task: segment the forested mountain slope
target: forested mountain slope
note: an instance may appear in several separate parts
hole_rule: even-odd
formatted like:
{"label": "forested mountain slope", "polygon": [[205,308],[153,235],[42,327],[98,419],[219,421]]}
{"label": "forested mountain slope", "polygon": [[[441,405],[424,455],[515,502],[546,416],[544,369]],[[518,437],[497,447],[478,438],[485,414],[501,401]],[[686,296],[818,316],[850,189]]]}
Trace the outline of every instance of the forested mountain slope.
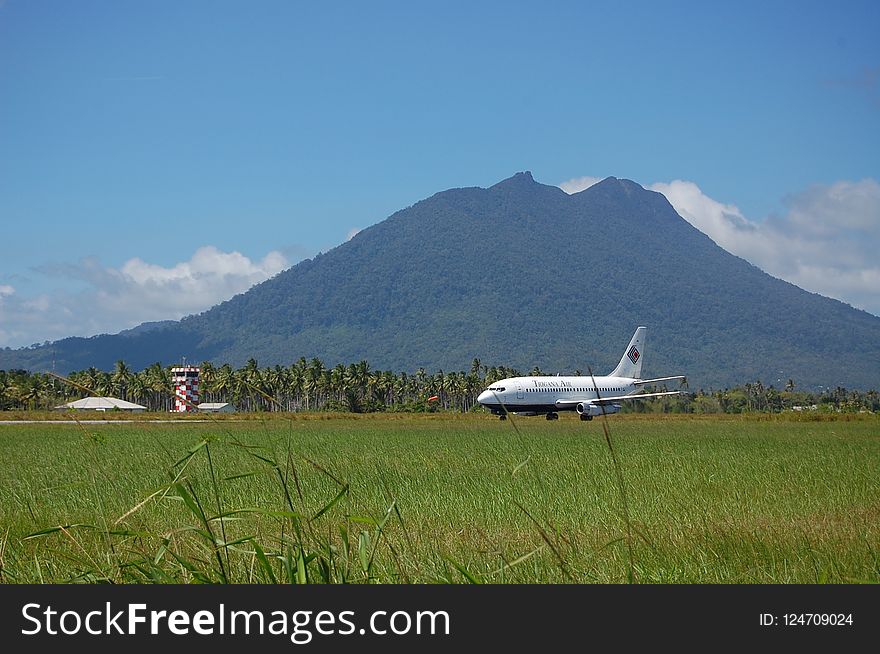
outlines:
{"label": "forested mountain slope", "polygon": [[330,365],[367,359],[373,368],[413,371],[417,368],[455,370],[467,368],[474,357],[528,371],[537,366],[546,372],[596,371],[603,374],[614,367],[636,325],[649,327],[644,375],[686,373],[693,388],[726,386],[756,380],[780,386],[792,377],[801,387],[838,386],[865,388],[880,386],[880,318],[774,278],[721,248],[679,216],[663,196],[630,181],[609,178],[575,195],[535,182],[529,173],[521,173],[490,187],[446,190],[396,213],[333,250],[303,262],[204,313],[147,331],[63,340],[42,348],[0,351],[0,368],[49,369],[53,355],[58,369],[109,368],[120,358],[136,369],[157,361],[169,364],[179,360],[242,363],[252,357],[264,365],[318,357]]}

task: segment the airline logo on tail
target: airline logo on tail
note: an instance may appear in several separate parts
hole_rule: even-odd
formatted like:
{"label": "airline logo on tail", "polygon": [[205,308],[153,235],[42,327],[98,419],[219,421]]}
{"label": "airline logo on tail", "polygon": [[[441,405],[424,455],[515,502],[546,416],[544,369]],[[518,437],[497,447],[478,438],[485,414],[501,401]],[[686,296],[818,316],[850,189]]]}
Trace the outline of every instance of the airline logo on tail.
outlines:
{"label": "airline logo on tail", "polygon": [[628,353],[628,357],[634,365],[636,364],[640,356],[641,355],[634,344],[630,349]]}

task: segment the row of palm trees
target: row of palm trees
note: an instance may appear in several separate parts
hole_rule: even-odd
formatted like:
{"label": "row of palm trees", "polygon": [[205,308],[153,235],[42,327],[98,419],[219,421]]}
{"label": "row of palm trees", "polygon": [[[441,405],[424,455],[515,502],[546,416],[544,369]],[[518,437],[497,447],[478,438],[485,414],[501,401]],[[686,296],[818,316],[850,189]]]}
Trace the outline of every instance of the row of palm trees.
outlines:
{"label": "row of palm trees", "polygon": [[[479,359],[474,359],[469,371],[427,373],[423,368],[412,374],[372,369],[367,361],[327,368],[320,359],[301,358],[290,366],[259,367],[256,360],[250,359],[243,367],[236,369],[228,364],[217,366],[205,361],[200,367],[200,402],[229,402],[242,411],[318,411],[328,409],[354,411],[401,410],[422,411],[437,408],[470,411],[476,404],[476,396],[488,385],[500,379],[519,374],[515,369],[500,366],[483,366]],[[92,368],[72,373],[64,380],[49,374],[0,371],[0,409],[47,409],[87,394],[115,397],[140,404],[153,411],[170,411],[175,403],[171,369],[156,363],[136,373],[124,361],[119,360],[110,372]]]}
{"label": "row of palm trees", "polygon": [[[422,367],[413,374],[371,369],[367,361],[327,368],[321,360],[301,358],[290,366],[259,367],[253,358],[240,368],[203,362],[200,367],[200,402],[229,402],[242,411],[426,411],[443,409],[467,412],[476,407],[476,397],[485,388],[498,380],[520,374],[517,370],[502,366],[484,366],[479,359],[474,359],[469,371],[427,373]],[[92,368],[72,373],[65,380],[49,374],[0,370],[0,409],[48,409],[88,394],[115,397],[141,404],[153,411],[170,411],[175,404],[171,368],[156,363],[136,373],[121,359],[109,373]],[[795,390],[794,382],[790,380],[783,390],[763,386],[760,381],[721,391],[695,393],[626,404],[624,410],[638,412],[711,413],[778,412],[798,406],[820,405],[838,411],[880,411],[880,394],[875,390],[861,392],[838,388],[819,394]],[[535,368],[529,374],[538,375],[542,372]]]}

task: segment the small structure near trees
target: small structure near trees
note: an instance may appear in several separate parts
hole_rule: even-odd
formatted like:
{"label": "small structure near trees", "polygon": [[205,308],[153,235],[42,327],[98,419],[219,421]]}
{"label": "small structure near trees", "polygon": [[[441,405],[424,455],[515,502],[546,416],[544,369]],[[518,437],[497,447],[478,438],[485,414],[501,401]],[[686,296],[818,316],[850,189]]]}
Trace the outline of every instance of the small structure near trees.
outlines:
{"label": "small structure near trees", "polygon": [[231,413],[236,412],[236,408],[231,403],[217,402],[209,402],[205,403],[198,404],[198,412],[215,413]]}
{"label": "small structure near trees", "polygon": [[55,410],[82,410],[105,411],[118,410],[136,412],[146,411],[146,407],[141,405],[116,398],[108,397],[96,397],[90,396],[55,407]]}

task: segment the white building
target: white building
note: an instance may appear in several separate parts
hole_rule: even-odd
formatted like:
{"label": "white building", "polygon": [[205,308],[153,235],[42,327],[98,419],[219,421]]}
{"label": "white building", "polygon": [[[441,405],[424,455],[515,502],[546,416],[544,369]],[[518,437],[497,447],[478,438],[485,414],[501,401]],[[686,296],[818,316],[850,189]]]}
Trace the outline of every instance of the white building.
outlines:
{"label": "white building", "polygon": [[209,402],[211,403],[202,403],[198,405],[199,412],[222,413],[231,413],[236,411],[235,407],[229,403]]}
{"label": "white building", "polygon": [[71,402],[55,407],[56,410],[90,410],[99,411],[120,410],[136,412],[146,411],[144,406],[116,398],[108,397],[90,397]]}

